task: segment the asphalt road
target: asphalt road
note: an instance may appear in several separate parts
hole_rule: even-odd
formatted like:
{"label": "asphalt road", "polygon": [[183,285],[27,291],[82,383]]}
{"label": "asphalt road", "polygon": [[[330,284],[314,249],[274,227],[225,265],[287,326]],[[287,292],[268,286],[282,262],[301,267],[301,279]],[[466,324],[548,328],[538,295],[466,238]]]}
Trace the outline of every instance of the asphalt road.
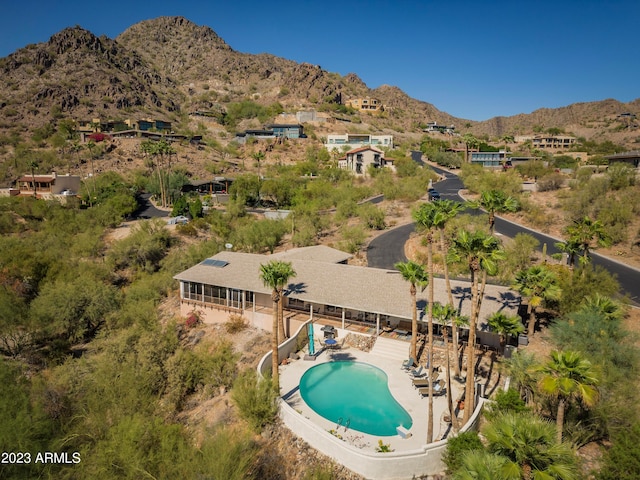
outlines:
{"label": "asphalt road", "polygon": [[138,196],[139,207],[132,215],[133,218],[141,219],[160,218],[169,216],[169,212],[163,211],[156,208],[150,201],[151,194],[146,193]]}
{"label": "asphalt road", "polygon": [[[377,268],[393,269],[396,262],[407,261],[404,252],[404,245],[415,228],[414,223],[398,227],[379,236],[370,243],[367,253],[368,265]],[[593,264],[601,266],[617,277],[621,287],[621,293],[628,295],[634,304],[640,304],[640,270],[594,253],[592,257]],[[548,254],[559,253],[554,244],[562,239],[552,237],[508,221],[496,216],[495,230],[496,234],[512,238],[518,233],[526,233],[531,235],[540,242],[540,251],[546,243]],[[434,171],[444,176],[444,180],[438,182],[433,185],[441,195],[441,197],[460,202],[464,201],[458,193],[464,186],[460,179],[455,175],[439,168],[431,167]]]}

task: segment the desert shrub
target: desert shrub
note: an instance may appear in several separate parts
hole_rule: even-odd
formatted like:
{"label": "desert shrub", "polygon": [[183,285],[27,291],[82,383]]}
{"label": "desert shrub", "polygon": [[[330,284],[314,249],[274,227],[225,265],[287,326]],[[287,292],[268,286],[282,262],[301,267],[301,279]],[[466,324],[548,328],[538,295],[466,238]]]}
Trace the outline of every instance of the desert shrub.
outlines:
{"label": "desert shrub", "polygon": [[185,223],[187,224],[182,224],[176,225],[176,232],[182,235],[190,237],[194,237],[194,238],[198,236],[198,232],[196,226],[190,223]]}
{"label": "desert shrub", "polygon": [[537,183],[539,191],[552,191],[560,189],[563,185],[566,177],[562,174],[553,172],[545,175],[543,177],[539,178]]}
{"label": "desert shrub", "polygon": [[447,447],[442,459],[447,467],[447,471],[450,473],[457,471],[462,465],[462,461],[464,456],[467,452],[477,450],[481,451],[485,449],[476,431],[467,431],[449,439],[447,443]]}
{"label": "desert shrub", "polygon": [[342,239],[339,244],[339,248],[353,254],[359,251],[365,243],[366,238],[366,234],[364,230],[361,226],[345,226],[340,229]]}
{"label": "desert shrub", "polygon": [[204,478],[234,480],[243,480],[251,478],[251,474],[255,467],[255,461],[259,454],[259,445],[252,440],[251,432],[235,429],[225,429],[216,429],[212,434],[205,435],[205,440],[199,449],[197,474],[194,474],[192,478]]}
{"label": "desert shrub", "polygon": [[508,390],[499,390],[494,397],[494,402],[489,405],[485,412],[485,417],[490,420],[496,417],[496,415],[503,413],[510,413],[508,412],[517,413],[524,412],[529,410],[522,398],[517,390],[511,388]]}
{"label": "desert shrub", "polygon": [[531,178],[540,178],[552,172],[552,169],[545,165],[545,163],[539,160],[532,160],[524,163],[524,164],[516,166],[515,169],[520,175],[525,176]]}
{"label": "desert shrub", "polygon": [[231,315],[228,320],[225,324],[225,328],[227,332],[232,334],[237,333],[247,328],[248,324],[245,318],[241,315]]}
{"label": "desert shrub", "polygon": [[276,397],[270,378],[259,379],[257,373],[252,369],[248,369],[238,376],[234,383],[231,395],[234,403],[238,409],[242,418],[249,424],[252,429],[258,431],[266,425],[272,423],[275,419],[277,411]]}
{"label": "desert shrub", "polygon": [[607,175],[611,189],[614,190],[618,190],[635,185],[636,173],[635,169],[629,165],[621,163],[616,163],[609,166],[607,170]]}
{"label": "desert shrub", "polygon": [[604,452],[602,465],[600,471],[596,476],[597,480],[634,480],[640,477],[640,423],[636,422],[631,428],[616,432],[612,437],[612,446]]}
{"label": "desert shrub", "polygon": [[369,203],[364,203],[358,207],[358,215],[363,222],[368,228],[377,230],[381,230],[385,228],[385,216],[384,212],[378,207],[373,204]]}

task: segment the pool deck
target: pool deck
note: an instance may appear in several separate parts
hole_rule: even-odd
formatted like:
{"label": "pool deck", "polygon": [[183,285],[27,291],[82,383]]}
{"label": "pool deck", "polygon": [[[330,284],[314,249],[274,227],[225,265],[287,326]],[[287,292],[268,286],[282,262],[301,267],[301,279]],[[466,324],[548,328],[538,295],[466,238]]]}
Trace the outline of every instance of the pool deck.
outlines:
{"label": "pool deck", "polygon": [[[407,372],[402,369],[401,363],[385,357],[377,356],[352,347],[339,350],[323,350],[313,362],[300,358],[280,367],[280,385],[282,398],[295,410],[311,421],[327,431],[333,430],[352,446],[375,452],[380,440],[396,452],[416,450],[424,446],[426,442],[427,430],[428,396],[422,397],[412,383],[412,379]],[[301,397],[299,391],[299,381],[306,370],[321,363],[346,360],[359,361],[373,365],[381,369],[387,374],[389,389],[393,396],[412,417],[413,425],[409,431],[411,436],[403,438],[399,435],[382,437],[367,434],[339,426],[314,412]],[[434,414],[433,440],[437,441],[449,434],[449,426],[443,419],[448,412],[447,403],[447,395],[433,398]],[[465,386],[452,379],[453,402],[462,395]],[[439,378],[445,379],[444,371]]]}

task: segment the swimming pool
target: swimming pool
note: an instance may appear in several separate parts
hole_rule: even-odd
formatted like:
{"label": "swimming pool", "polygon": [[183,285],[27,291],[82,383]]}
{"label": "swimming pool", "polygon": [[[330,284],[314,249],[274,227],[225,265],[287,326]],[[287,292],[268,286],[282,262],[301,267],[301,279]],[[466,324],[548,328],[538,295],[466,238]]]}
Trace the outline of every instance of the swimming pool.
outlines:
{"label": "swimming pool", "polygon": [[300,393],[304,401],[317,413],[327,419],[350,429],[377,436],[390,436],[397,435],[396,427],[401,426],[409,430],[412,425],[412,419],[408,412],[396,401],[389,390],[387,376],[381,369],[365,363],[350,361],[335,361],[314,366],[305,372],[300,381]]}

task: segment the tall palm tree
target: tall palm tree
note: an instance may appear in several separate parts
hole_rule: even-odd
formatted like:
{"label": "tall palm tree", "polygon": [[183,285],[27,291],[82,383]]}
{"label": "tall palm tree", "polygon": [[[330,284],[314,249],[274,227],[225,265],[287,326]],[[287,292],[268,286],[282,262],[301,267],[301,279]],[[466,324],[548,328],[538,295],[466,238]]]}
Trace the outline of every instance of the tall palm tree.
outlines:
{"label": "tall palm tree", "polygon": [[471,278],[471,313],[469,329],[469,335],[465,392],[465,409],[462,423],[467,423],[475,406],[474,390],[475,350],[476,329],[484,291],[485,276],[480,286],[478,277],[481,272],[492,274],[497,273],[497,261],[504,258],[504,252],[500,247],[498,239],[481,231],[469,232],[461,229],[453,240],[452,246],[448,253],[448,259],[454,262],[464,261],[468,266]]}
{"label": "tall palm tree", "polygon": [[553,300],[560,298],[561,292],[556,275],[546,267],[539,265],[535,265],[517,273],[513,286],[517,291],[527,298],[528,303],[527,312],[529,316],[527,332],[529,336],[533,336],[535,331],[537,308],[541,306],[544,301]]}
{"label": "tall palm tree", "polygon": [[509,316],[502,312],[495,312],[487,318],[487,325],[500,336],[500,346],[503,353],[504,351],[507,339],[510,335],[514,336],[523,332],[524,328],[519,317],[517,316]]}
{"label": "tall palm tree", "polygon": [[451,420],[454,431],[458,431],[459,429],[458,419],[453,408],[453,404],[451,388],[450,354],[448,339],[448,326],[455,323],[454,322],[457,312],[453,306],[449,304],[444,305],[439,302],[434,302],[433,307],[433,316],[443,328],[443,337],[445,345],[446,359],[446,383],[448,407]]}
{"label": "tall palm tree", "polygon": [[516,212],[519,208],[519,202],[513,197],[509,196],[504,192],[500,190],[490,190],[481,192],[481,198],[476,202],[469,202],[486,210],[489,216],[489,225],[490,233],[493,234],[495,225],[495,217],[496,213],[505,212]]}
{"label": "tall palm tree", "polygon": [[541,368],[542,377],[539,382],[540,391],[557,399],[558,403],[556,420],[557,438],[558,443],[562,442],[562,437],[565,411],[567,403],[574,400],[578,400],[587,407],[593,406],[598,398],[597,384],[599,383],[596,373],[590,362],[582,357],[580,353],[572,351],[552,351],[550,360]]}
{"label": "tall palm tree", "polygon": [[581,263],[584,265],[590,263],[590,251],[593,246],[610,246],[611,240],[602,222],[592,220],[586,216],[573,222],[573,225],[567,228],[567,232],[569,236],[569,241],[574,242],[580,245],[582,253]]}
{"label": "tall palm tree", "polygon": [[462,136],[462,140],[465,145],[465,163],[470,163],[470,158],[469,153],[470,149],[474,148],[478,148],[480,144],[480,140],[470,133],[467,133]]}
{"label": "tall palm tree", "polygon": [[272,375],[274,390],[279,394],[279,374],[278,369],[279,361],[278,348],[279,344],[278,327],[278,322],[280,313],[281,293],[283,288],[288,282],[290,278],[295,277],[296,273],[293,269],[291,262],[285,262],[272,260],[266,264],[260,264],[260,277],[264,285],[272,289],[273,310],[272,339]]}
{"label": "tall palm tree", "polygon": [[521,478],[526,480],[543,479],[576,480],[580,478],[576,455],[569,444],[558,441],[554,438],[554,429],[552,424],[530,413],[505,413],[497,415],[494,420],[483,427],[482,432],[487,442],[487,448],[489,452],[506,458],[508,462],[506,470],[518,476],[506,478]]}
{"label": "tall palm tree", "polygon": [[[423,203],[417,210],[413,212],[413,217],[416,222],[418,229],[424,231],[427,245],[427,265],[429,286],[428,293],[427,315],[428,323],[428,363],[429,368],[433,368],[433,314],[434,292],[434,285],[433,278],[434,274],[433,261],[433,245],[434,241],[433,232],[436,225],[435,218],[438,214],[437,208],[431,203]],[[432,412],[433,408],[433,385],[431,381],[428,388],[429,390],[429,415],[427,437],[427,443],[433,442],[433,417]]]}
{"label": "tall palm tree", "polygon": [[[433,221],[439,233],[440,245],[445,282],[448,298],[448,303],[453,307],[454,303],[450,280],[448,264],[446,256],[448,247],[445,234],[445,230],[448,223],[451,220],[463,209],[463,204],[450,200],[444,199],[431,202],[436,210]],[[457,322],[452,322],[452,339],[456,355],[456,360],[454,364],[455,373],[456,377],[460,377],[460,364],[457,358],[457,353],[459,350],[459,346]]]}
{"label": "tall palm tree", "polygon": [[35,176],[35,171],[39,166],[37,161],[33,160],[29,161],[29,165],[31,173],[33,188],[33,195],[35,199],[37,196],[37,190]]}
{"label": "tall palm tree", "polygon": [[428,277],[421,264],[411,261],[399,262],[393,266],[402,274],[403,279],[410,283],[410,291],[412,306],[412,337],[410,347],[410,357],[417,360],[417,332],[418,328],[417,323],[417,313],[416,302],[417,286],[424,290],[428,283]]}

